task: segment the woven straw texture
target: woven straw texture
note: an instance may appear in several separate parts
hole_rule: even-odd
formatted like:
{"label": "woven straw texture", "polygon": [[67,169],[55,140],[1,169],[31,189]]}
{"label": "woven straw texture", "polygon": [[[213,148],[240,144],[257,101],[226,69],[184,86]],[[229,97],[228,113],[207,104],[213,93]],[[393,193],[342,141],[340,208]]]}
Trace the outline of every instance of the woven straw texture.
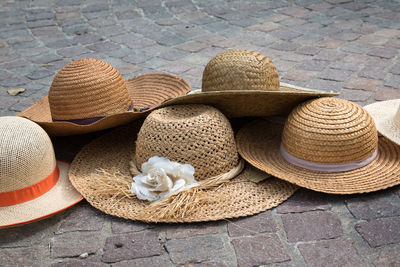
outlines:
{"label": "woven straw texture", "polygon": [[241,49],[242,50],[229,50],[214,57],[206,66],[203,73],[202,82],[202,88],[203,92],[212,91],[241,90],[262,90],[275,91],[279,90],[279,76],[275,66],[269,58],[259,52]]}
{"label": "woven straw texture", "polygon": [[[345,128],[330,129],[329,119],[319,115],[315,118],[320,119],[319,123],[314,124],[313,128],[308,127],[310,123],[298,115],[290,117],[292,121],[285,125],[284,131],[282,126],[262,120],[255,121],[245,126],[237,133],[236,140],[239,153],[248,162],[259,169],[279,178],[309,189],[322,192],[340,194],[347,194],[371,192],[391,187],[400,183],[400,147],[385,138],[380,138],[378,142],[378,156],[369,164],[361,168],[350,171],[331,173],[313,171],[298,167],[289,163],[281,156],[280,145],[282,140],[284,147],[296,156],[309,161],[336,163],[347,161],[367,158],[376,148],[376,132],[375,127],[368,127],[371,123],[367,115],[364,122],[360,122],[362,128],[357,130],[357,126],[347,128],[348,134]],[[355,104],[349,104],[348,101],[338,99],[338,109],[343,108],[341,113],[348,119],[338,116],[337,120],[342,122],[355,122],[366,113]],[[298,108],[293,114],[303,109],[311,109],[310,105],[319,103],[321,110],[326,105],[330,106],[336,103],[323,99],[308,102]],[[314,132],[308,135],[303,131],[290,131],[293,124],[300,126],[305,130]],[[283,140],[298,140],[298,147],[292,146],[287,146]],[[369,146],[365,146],[365,140],[371,139]],[[320,141],[325,142],[324,146],[318,145]],[[343,160],[339,156],[341,150],[343,154]],[[309,143],[307,149],[303,144]],[[337,140],[330,135],[337,136]],[[365,134],[360,135],[361,131]],[[296,123],[303,122],[303,124]]]}
{"label": "woven straw texture", "polygon": [[286,151],[299,158],[309,161],[323,163],[336,163],[356,161],[362,160],[370,156],[375,152],[378,140],[376,128],[372,118],[362,107],[346,100],[334,98],[320,98],[302,104],[295,108],[289,115],[284,128],[282,136],[282,143]]}
{"label": "woven straw texture", "polygon": [[[129,219],[150,222],[193,222],[219,220],[226,218],[234,218],[258,213],[278,205],[287,199],[296,191],[297,187],[289,183],[273,178],[247,165],[241,174],[219,186],[206,190],[207,202],[200,205],[193,202],[193,209],[182,218],[174,219],[166,217],[159,218],[154,214],[147,216],[142,211],[149,206],[149,202],[140,200],[135,197],[131,198],[113,199],[111,194],[103,194],[99,192],[99,185],[93,181],[93,176],[100,168],[112,174],[117,169],[128,182],[132,182],[132,176],[130,172],[130,163],[132,155],[140,155],[139,148],[139,140],[136,144],[139,151],[135,153],[135,140],[139,125],[132,124],[113,131],[95,140],[84,147],[78,154],[72,163],[69,175],[72,183],[92,205],[108,214]],[[166,156],[191,160],[192,149],[201,154],[207,149],[217,154],[226,155],[217,151],[223,148],[216,149],[205,142],[199,142],[198,134],[211,143],[208,126],[206,124],[205,133],[196,129],[191,147],[189,140],[187,146],[179,145],[179,140],[173,141],[173,133],[159,134],[160,128],[148,133],[158,141],[160,136],[170,136],[172,140],[168,140],[163,144],[159,141],[159,145],[171,146],[167,142],[174,142],[178,144],[176,148],[177,152],[173,151]],[[211,118],[207,119],[225,122],[214,113],[214,109],[208,112],[201,113],[202,106],[195,106],[191,112],[188,107],[171,107],[170,112],[177,108],[181,111],[188,111],[187,118],[181,113],[167,120],[165,111],[158,112],[156,116],[147,120],[149,124],[160,124],[160,118],[163,122],[161,126],[168,123],[185,125],[190,128],[195,124],[201,123],[205,126],[205,121],[201,122],[200,118],[205,119],[212,114],[216,115],[215,119]],[[220,162],[215,162],[211,160],[224,160],[228,166],[237,164],[237,154],[236,150],[230,155],[233,159],[228,159],[223,156],[221,158],[208,155],[209,162],[196,163],[195,177],[199,177],[197,169],[205,176],[221,172],[217,167],[221,166]],[[252,182],[246,177],[250,176],[265,177],[264,181],[257,183]],[[220,134],[231,136],[231,131],[230,127]],[[179,133],[180,138],[190,139],[190,135],[186,136]],[[197,161],[203,161],[201,155]],[[142,129],[149,126],[144,125]]]}
{"label": "woven straw texture", "polygon": [[[38,125],[26,119],[17,117],[0,117],[0,192],[7,192],[21,189],[34,184],[45,178],[54,170],[56,163],[52,144],[46,132]],[[10,226],[25,223],[45,217],[63,210],[72,205],[82,200],[82,196],[75,190],[69,181],[67,176],[69,165],[62,162],[58,162],[58,166],[60,170],[60,176],[56,185],[46,193],[35,199],[15,205],[0,207],[0,227]]]}
{"label": "woven straw texture", "polygon": [[127,111],[132,102],[132,100],[127,89],[126,84],[118,70],[113,67],[109,64],[101,60],[90,58],[86,58],[73,61],[62,68],[55,76],[51,85],[48,97],[51,115],[54,120],[66,120],[88,118],[111,115],[111,114],[120,113]]}
{"label": "woven straw texture", "polygon": [[[167,74],[146,74],[129,80],[124,81],[129,95],[129,101],[122,100],[124,93],[109,95],[110,98],[115,97],[124,102],[118,102],[123,108],[115,114],[108,115],[104,118],[89,125],[80,125],[69,122],[57,121],[53,123],[52,116],[53,107],[50,110],[49,99],[50,95],[44,97],[27,109],[16,115],[18,116],[25,117],[37,123],[44,128],[49,135],[63,136],[88,133],[118,126],[145,116],[149,111],[161,105],[164,101],[178,97],[186,94],[190,91],[190,87],[185,80],[179,77]],[[72,102],[82,104],[80,108],[74,104],[74,108],[83,112],[75,114],[87,118],[93,115],[98,116],[93,113],[89,116],[85,114],[83,109],[95,109],[102,107],[103,104],[92,105],[96,101],[104,101],[91,93],[85,101],[82,94],[78,93],[73,96],[80,98],[79,102]],[[143,108],[150,107],[147,111],[141,112],[127,112],[129,105],[133,101],[135,108]],[[111,78],[113,71],[109,71],[112,67],[109,64],[105,71]],[[55,101],[53,96],[53,101],[52,106],[56,104],[60,104],[60,102]],[[96,86],[98,92],[104,89],[102,87]],[[124,92],[124,85],[118,89]],[[66,90],[64,87],[57,86],[60,88]],[[77,84],[75,88],[81,88]],[[84,79],[78,81],[83,83]],[[63,102],[62,98],[58,98]],[[125,102],[129,104],[125,106]],[[104,82],[105,86],[108,83]],[[107,106],[107,108],[113,105]],[[75,111],[70,112],[75,113]]]}
{"label": "woven straw texture", "polygon": [[177,105],[163,108],[156,110],[149,114],[139,132],[136,144],[136,164],[139,167],[151,157],[157,155],[183,164],[187,163],[192,165],[196,169],[195,176],[195,180],[201,180],[227,172],[238,165],[239,157],[236,148],[233,131],[229,122],[225,116],[218,110],[210,106],[202,105]]}
{"label": "woven straw texture", "polygon": [[367,112],[371,115],[375,122],[378,132],[396,144],[400,145],[400,100],[395,98],[394,100],[382,101],[371,104],[364,107]]}

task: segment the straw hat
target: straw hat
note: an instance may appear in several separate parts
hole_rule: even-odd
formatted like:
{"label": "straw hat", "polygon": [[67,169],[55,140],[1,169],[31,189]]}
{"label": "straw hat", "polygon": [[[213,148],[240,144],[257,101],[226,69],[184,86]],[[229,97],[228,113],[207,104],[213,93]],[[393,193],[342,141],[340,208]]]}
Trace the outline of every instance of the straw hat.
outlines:
{"label": "straw hat", "polygon": [[376,128],[372,118],[361,106],[346,100],[334,98],[321,98],[303,103],[293,110],[286,121],[285,126],[272,124],[262,120],[255,121],[245,126],[238,132],[236,139],[239,153],[247,161],[254,166],[279,178],[309,189],[328,193],[343,194],[361,193],[376,191],[400,184],[400,147],[383,137],[378,139]]}
{"label": "straw hat", "polygon": [[7,116],[8,117],[0,117],[0,227],[13,226],[20,224],[26,223],[46,217],[61,211],[75,204],[83,199],[81,195],[77,192],[68,180],[68,175],[69,164],[62,162],[56,160],[52,144],[48,135],[40,126],[35,123],[23,118]]}
{"label": "straw hat", "polygon": [[391,100],[378,102],[365,106],[364,107],[367,111],[373,118],[377,128],[378,132],[396,144],[400,145],[400,99]]}
{"label": "straw hat", "polygon": [[212,105],[219,109],[228,117],[262,116],[287,114],[298,104],[306,100],[322,96],[333,96],[337,93],[319,91],[308,89],[286,84],[280,84],[278,73],[272,61],[267,57],[259,52],[248,50],[229,50],[214,57],[206,66],[203,73],[202,84],[202,91],[197,93],[193,93],[165,102],[162,106],[177,104],[191,104],[195,103]]}
{"label": "straw hat", "polygon": [[[188,222],[209,221],[255,214],[276,206],[291,196],[298,187],[274,178],[249,166],[243,168],[243,162],[238,155],[231,126],[226,117],[219,111],[211,106],[201,105],[177,105],[159,109],[149,114],[137,135],[138,126],[134,124],[115,130],[101,137],[84,147],[73,161],[69,175],[72,183],[93,206],[109,214],[129,219],[150,222]],[[200,185],[171,196],[166,200],[154,205],[144,200],[140,200],[130,192],[132,177],[142,170],[141,165],[155,155],[180,163],[190,164],[195,168],[194,177]]]}
{"label": "straw hat", "polygon": [[128,80],[124,80],[118,70],[102,60],[90,58],[85,58],[70,62],[57,73],[50,88],[49,95],[44,97],[27,109],[16,115],[25,117],[39,124],[51,135],[61,136],[87,133],[113,127],[124,124],[143,116],[147,111],[155,108],[166,100],[183,95],[190,91],[189,85],[181,78],[167,74],[147,74]]}

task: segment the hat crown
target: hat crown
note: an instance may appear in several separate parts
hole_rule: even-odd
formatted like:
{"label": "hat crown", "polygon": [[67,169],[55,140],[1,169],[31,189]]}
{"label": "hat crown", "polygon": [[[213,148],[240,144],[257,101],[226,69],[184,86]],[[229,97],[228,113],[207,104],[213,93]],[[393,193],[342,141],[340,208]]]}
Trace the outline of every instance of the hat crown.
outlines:
{"label": "hat crown", "polygon": [[127,111],[132,102],[125,82],[118,70],[109,64],[101,60],[90,58],[83,58],[71,62],[63,67],[55,76],[49,91],[49,102],[51,113],[53,120],[69,120],[99,117]]}
{"label": "hat crown", "polygon": [[166,157],[172,161],[178,162],[183,164],[187,163],[193,166],[195,170],[194,177],[198,180],[203,180],[229,171],[238,165],[239,159],[234,138],[233,130],[228,120],[220,111],[213,107],[205,105],[196,105],[180,105],[170,106],[156,110],[149,114],[139,132],[136,143],[136,153],[135,158],[137,167],[139,167],[151,157],[156,156]]}
{"label": "hat crown", "polygon": [[274,91],[279,90],[280,83],[278,73],[274,64],[268,57],[256,51],[240,49],[241,50],[230,50],[218,55],[209,61],[204,70],[202,81],[202,91],[214,91],[237,90],[255,90]]}
{"label": "hat crown", "polygon": [[24,118],[7,116],[5,117],[0,117],[0,193],[13,191],[27,187],[37,183],[51,174],[56,166],[56,160],[52,144],[50,139],[46,132],[37,124]]}
{"label": "hat crown", "polygon": [[287,152],[301,159],[313,162],[322,163],[336,163],[351,162],[363,160],[371,156],[376,150],[378,146],[378,138],[375,124],[371,116],[359,105],[343,99],[325,97],[309,101],[302,104],[295,108],[290,114],[285,124],[282,136],[282,144]]}

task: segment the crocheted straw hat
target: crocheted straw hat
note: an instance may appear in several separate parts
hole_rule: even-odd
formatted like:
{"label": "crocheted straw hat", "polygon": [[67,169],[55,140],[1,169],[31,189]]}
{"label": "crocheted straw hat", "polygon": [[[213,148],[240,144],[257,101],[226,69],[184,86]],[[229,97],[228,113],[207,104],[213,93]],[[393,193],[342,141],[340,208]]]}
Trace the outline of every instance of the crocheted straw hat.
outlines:
{"label": "crocheted straw hat", "polygon": [[[276,206],[291,196],[298,187],[289,183],[276,179],[247,165],[242,172],[243,164],[238,155],[230,123],[222,113],[213,107],[204,105],[181,105],[162,108],[152,112],[146,119],[137,136],[136,145],[135,143],[138,126],[133,124],[120,128],[101,137],[84,147],[73,161],[69,175],[73,184],[93,206],[109,214],[129,219],[150,222],[188,222],[209,221],[255,214]],[[191,164],[195,170],[194,176],[202,189],[197,191],[193,188],[174,195],[160,205],[151,206],[148,201],[140,200],[130,192],[130,186],[141,164],[154,155],[166,157],[172,161]],[[259,180],[266,179],[258,183],[252,182],[250,178]],[[178,211],[167,211],[172,207],[178,207]],[[181,205],[173,206],[182,199]]]}
{"label": "crocheted straw hat", "polygon": [[278,74],[274,64],[269,58],[259,52],[240,49],[242,50],[230,50],[220,54],[213,58],[206,66],[203,73],[202,84],[202,91],[197,93],[192,93],[166,102],[162,106],[177,104],[191,104],[195,103],[212,105],[219,109],[228,117],[262,116],[287,114],[298,104],[308,99],[324,96],[333,96],[338,94],[331,92],[318,91],[285,84],[280,84]]}
{"label": "crocheted straw hat", "polygon": [[40,219],[61,211],[75,204],[84,198],[77,192],[68,180],[68,174],[69,164],[62,162],[56,160],[52,144],[50,139],[46,132],[37,124],[24,118],[7,116],[9,117],[0,117],[0,227],[12,226],[29,222]]}
{"label": "crocheted straw hat", "polygon": [[293,110],[287,120],[284,127],[261,120],[255,121],[245,126],[238,132],[236,139],[239,153],[247,161],[254,166],[279,178],[309,189],[328,193],[343,194],[361,193],[376,191],[400,184],[400,147],[383,137],[378,139],[376,128],[372,118],[361,106],[346,100],[331,98],[321,98],[303,103]]}
{"label": "crocheted straw hat", "polygon": [[377,128],[378,132],[396,144],[400,145],[400,99],[391,100],[373,103],[364,107],[367,111],[373,118]]}
{"label": "crocheted straw hat", "polygon": [[49,95],[44,97],[27,109],[19,113],[18,116],[25,117],[38,123],[51,135],[67,135],[82,134],[109,128],[124,124],[143,116],[147,111],[155,108],[166,100],[183,95],[190,91],[189,85],[181,78],[167,74],[147,74],[128,80],[124,80],[118,70],[102,60],[90,58],[85,58],[70,62],[57,73],[50,88]]}

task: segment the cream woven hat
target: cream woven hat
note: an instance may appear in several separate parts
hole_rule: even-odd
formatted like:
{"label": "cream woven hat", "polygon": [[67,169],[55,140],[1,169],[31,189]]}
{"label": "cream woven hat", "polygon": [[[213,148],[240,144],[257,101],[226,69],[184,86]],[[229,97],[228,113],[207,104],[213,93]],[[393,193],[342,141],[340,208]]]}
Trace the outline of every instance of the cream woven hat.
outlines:
{"label": "cream woven hat", "polygon": [[165,101],[178,96],[184,95],[190,91],[190,86],[181,78],[167,74],[145,74],[129,80],[124,80],[118,70],[102,60],[90,58],[86,58],[73,61],[62,68],[56,75],[50,88],[49,95],[44,97],[27,109],[16,115],[25,117],[39,124],[51,135],[67,135],[82,134],[118,126],[139,118]]}
{"label": "cream woven hat", "polygon": [[372,118],[361,106],[346,100],[334,98],[321,98],[303,103],[294,109],[290,114],[284,127],[261,120],[255,121],[245,126],[238,132],[236,139],[239,153],[247,161],[254,166],[279,178],[309,189],[328,193],[345,194],[361,193],[376,191],[400,184],[400,147],[384,137],[378,139],[376,128]]}
{"label": "cream woven hat", "polygon": [[400,145],[400,99],[391,100],[378,102],[368,105],[364,107],[367,111],[373,118],[377,128],[378,132],[396,144]]}
{"label": "cream woven hat", "polygon": [[287,114],[298,104],[309,99],[324,96],[333,96],[337,93],[319,91],[303,88],[287,84],[280,84],[278,73],[272,61],[264,55],[253,50],[241,50],[230,50],[220,54],[213,58],[206,66],[203,73],[202,84],[202,91],[182,96],[166,102],[162,106],[177,104],[191,104],[195,103],[212,105],[220,110],[228,117],[262,116]]}
{"label": "cream woven hat", "polygon": [[[137,135],[138,126],[134,124],[113,131],[86,145],[74,159],[69,173],[72,184],[93,206],[109,214],[129,219],[150,222],[192,222],[217,220],[255,214],[276,206],[291,196],[298,187],[274,178],[249,166],[243,168],[243,164],[237,152],[232,129],[228,120],[220,111],[208,105],[177,105],[162,108],[152,112],[146,119]],[[177,194],[155,205],[150,205],[148,201],[140,200],[129,191],[133,179],[143,162],[156,155],[176,162],[190,164],[195,168],[194,176],[200,185]],[[261,181],[257,183],[251,180]]]}
{"label": "cream woven hat", "polygon": [[83,199],[81,195],[77,192],[68,180],[68,175],[69,164],[62,162],[56,160],[52,144],[50,139],[46,132],[37,124],[24,118],[16,117],[0,117],[0,227],[13,226],[26,223],[46,217],[61,211],[75,204]]}

